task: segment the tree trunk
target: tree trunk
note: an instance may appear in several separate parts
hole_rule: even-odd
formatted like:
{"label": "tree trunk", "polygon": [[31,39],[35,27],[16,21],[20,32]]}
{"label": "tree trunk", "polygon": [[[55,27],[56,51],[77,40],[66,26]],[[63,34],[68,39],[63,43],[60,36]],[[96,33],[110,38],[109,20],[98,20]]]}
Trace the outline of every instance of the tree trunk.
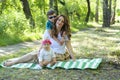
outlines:
{"label": "tree trunk", "polygon": [[[110,10],[111,9],[109,5],[112,5],[110,4],[108,5],[108,0],[103,0],[103,25],[102,25],[103,27],[110,27],[110,14],[111,12],[110,12],[111,10]],[[110,1],[109,3],[111,3]],[[110,0],[111,1],[111,0]]]}
{"label": "tree trunk", "polygon": [[99,18],[99,7],[98,9],[99,5],[99,0],[96,0],[96,9],[95,18],[95,22],[97,22],[98,24]]}
{"label": "tree trunk", "polygon": [[49,0],[49,8],[51,9],[52,8],[53,10],[53,6],[54,0]]}
{"label": "tree trunk", "polygon": [[108,16],[109,20],[109,24],[110,24],[111,16],[111,10],[112,0],[109,0],[109,10],[108,8],[109,12],[109,18]]}
{"label": "tree trunk", "polygon": [[112,1],[114,2],[113,5],[113,11],[111,15],[111,19],[110,23],[113,24],[115,23],[115,16],[116,12],[115,14],[116,10],[116,2],[117,0]]}
{"label": "tree trunk", "polygon": [[46,14],[46,10],[45,7],[46,9],[45,0],[43,0],[44,6],[43,4],[44,8],[43,6],[44,14]]}
{"label": "tree trunk", "polygon": [[6,5],[6,0],[3,0],[2,3],[0,11],[0,15],[1,15]]}
{"label": "tree trunk", "polygon": [[51,8],[55,10],[57,15],[58,15],[58,4],[57,0],[49,0],[49,6],[50,10]]}
{"label": "tree trunk", "polygon": [[90,1],[89,0],[85,0],[87,1],[88,10],[85,20],[86,24],[89,20],[90,12]]}
{"label": "tree trunk", "polygon": [[58,4],[57,0],[54,0],[54,11],[55,9],[57,16],[59,12],[58,11]]}
{"label": "tree trunk", "polygon": [[19,0],[22,2],[24,14],[25,14],[26,18],[30,20],[30,24],[32,28],[33,27],[34,29],[35,24],[34,19],[33,21],[32,15],[30,11],[29,4],[27,0]]}
{"label": "tree trunk", "polygon": [[65,0],[61,1],[62,0],[58,0],[61,4],[62,5],[64,6],[64,9],[66,17],[69,19],[69,15],[68,10],[66,5]]}

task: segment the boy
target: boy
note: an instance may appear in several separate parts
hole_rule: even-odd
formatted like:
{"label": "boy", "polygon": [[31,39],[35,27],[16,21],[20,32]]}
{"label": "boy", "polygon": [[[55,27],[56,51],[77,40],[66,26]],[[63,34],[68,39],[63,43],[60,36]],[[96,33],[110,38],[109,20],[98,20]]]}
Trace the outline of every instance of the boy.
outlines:
{"label": "boy", "polygon": [[56,14],[54,10],[50,10],[47,12],[47,16],[48,20],[46,24],[46,29],[49,30],[50,34],[51,32],[51,31],[54,26],[54,21],[56,17]]}
{"label": "boy", "polygon": [[38,55],[39,65],[42,67],[48,65],[48,64],[52,65],[56,63],[56,58],[55,54],[51,48],[50,49],[51,41],[50,40],[46,39],[42,41],[42,44],[43,46]]}
{"label": "boy", "polygon": [[[54,26],[54,21],[56,17],[56,15],[55,11],[51,9],[51,11],[50,9],[47,13],[47,16],[48,20],[46,24],[46,30],[48,30],[51,35],[51,31]],[[53,39],[56,40],[61,46],[64,42],[64,38],[63,38],[60,40],[59,40],[55,37],[53,35]]]}
{"label": "boy", "polygon": [[[47,13],[47,17],[48,19],[46,23],[46,31],[47,29],[50,34],[51,34],[51,31],[54,26],[54,21],[56,17],[56,14],[54,10],[50,9]],[[54,36],[53,35],[53,39],[57,41],[60,45],[63,45],[64,41],[64,39],[63,36],[61,40],[59,40]],[[39,53],[42,47],[42,44],[39,49]],[[64,34],[64,33],[63,32],[63,34]]]}

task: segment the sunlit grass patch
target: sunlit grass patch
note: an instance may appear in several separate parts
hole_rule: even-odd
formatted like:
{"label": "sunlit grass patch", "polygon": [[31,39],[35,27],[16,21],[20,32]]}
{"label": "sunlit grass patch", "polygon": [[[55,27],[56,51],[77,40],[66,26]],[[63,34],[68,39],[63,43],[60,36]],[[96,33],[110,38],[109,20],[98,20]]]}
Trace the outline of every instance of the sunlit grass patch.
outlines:
{"label": "sunlit grass patch", "polygon": [[[120,40],[119,39],[116,34],[111,34],[113,35],[109,34],[106,33],[108,33],[107,29],[106,32],[104,28],[103,28],[101,33],[101,28],[99,33],[99,31],[97,32],[96,33],[96,29],[92,29],[89,31],[90,30],[81,31],[76,34],[73,34],[72,39],[73,37],[72,42],[72,44],[74,48],[75,53],[76,53],[78,58],[87,57],[87,58],[92,57],[92,58],[96,57],[100,57],[107,58],[104,56],[108,56],[106,55],[108,54],[112,51],[119,47],[118,43],[117,45],[116,42],[116,41]],[[111,30],[111,33],[113,33],[113,30]]]}

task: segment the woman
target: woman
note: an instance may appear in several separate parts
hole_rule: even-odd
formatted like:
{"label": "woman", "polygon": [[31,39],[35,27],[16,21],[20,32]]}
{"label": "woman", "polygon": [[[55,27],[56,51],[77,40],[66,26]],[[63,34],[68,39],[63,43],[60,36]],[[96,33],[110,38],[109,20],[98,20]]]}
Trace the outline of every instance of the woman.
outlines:
{"label": "woman", "polygon": [[[73,54],[73,50],[71,44],[70,37],[71,39],[70,28],[67,18],[63,15],[58,16],[55,20],[55,24],[54,22],[55,25],[52,30],[52,33],[51,34],[46,30],[43,36],[43,39],[46,39],[47,38],[52,42],[51,47],[52,48],[56,55],[56,60],[65,60],[70,59],[70,56],[74,61],[75,59],[75,58]],[[37,59],[37,53],[38,53],[37,51],[33,51],[33,52],[27,54],[21,57],[16,58],[12,59],[6,61],[4,65],[6,66],[10,66],[14,64],[26,62],[31,61],[29,60]],[[54,36],[59,39],[59,40],[64,39],[64,43],[61,45],[55,40],[53,38]],[[66,50],[67,47],[67,52]]]}

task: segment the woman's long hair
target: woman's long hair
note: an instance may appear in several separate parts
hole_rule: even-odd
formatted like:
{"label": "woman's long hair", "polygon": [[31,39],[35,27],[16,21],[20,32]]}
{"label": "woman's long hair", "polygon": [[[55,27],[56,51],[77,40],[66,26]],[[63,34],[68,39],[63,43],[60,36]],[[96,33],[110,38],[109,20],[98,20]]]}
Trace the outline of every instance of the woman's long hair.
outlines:
{"label": "woman's long hair", "polygon": [[66,16],[62,15],[59,15],[55,20],[54,22],[54,26],[51,33],[52,38],[54,35],[57,39],[58,35],[56,25],[56,23],[60,16],[61,17],[62,16],[64,19],[64,23],[63,28],[62,26],[60,33],[61,31],[61,35],[62,37],[64,31],[68,37],[69,41],[71,37],[71,34],[69,22]]}

